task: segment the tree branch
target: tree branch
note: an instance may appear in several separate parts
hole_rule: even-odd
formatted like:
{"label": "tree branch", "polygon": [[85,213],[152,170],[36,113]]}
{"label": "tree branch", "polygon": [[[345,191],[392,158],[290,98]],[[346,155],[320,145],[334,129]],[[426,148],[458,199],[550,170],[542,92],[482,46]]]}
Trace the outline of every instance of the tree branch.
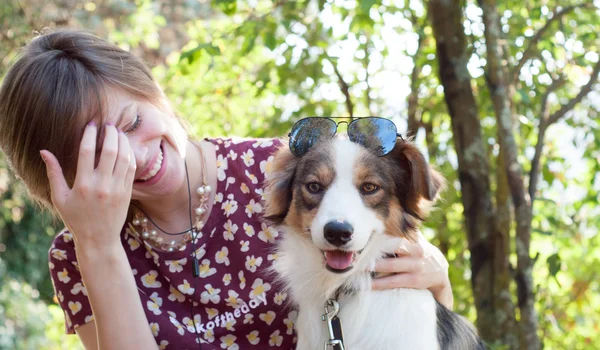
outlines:
{"label": "tree branch", "polygon": [[529,176],[529,192],[532,204],[534,200],[537,187],[537,181],[541,156],[545,134],[548,125],[549,111],[549,104],[548,100],[551,93],[562,87],[568,81],[562,77],[560,77],[552,81],[552,82],[542,96],[542,102],[541,107],[540,120],[538,128],[538,137],[535,149],[535,153],[531,165]]}
{"label": "tree branch", "polygon": [[340,89],[344,95],[346,99],[345,103],[349,114],[350,119],[351,117],[352,119],[354,115],[353,110],[354,106],[352,102],[349,90],[349,86],[344,80],[335,63],[333,60],[329,59],[329,60],[332,64],[335,73],[338,78],[339,82]]}
{"label": "tree branch", "polygon": [[521,58],[510,74],[511,80],[513,84],[517,82],[520,72],[524,64],[532,57],[534,49],[541,38],[554,22],[558,20],[565,15],[571,12],[577,8],[593,8],[592,2],[585,2],[587,3],[576,4],[578,5],[567,6],[563,8],[558,12],[554,11],[553,13],[553,17],[548,20],[545,24],[530,40],[527,47],[523,53]]}
{"label": "tree branch", "polygon": [[[416,135],[420,126],[417,116],[418,99],[419,85],[418,78],[422,68],[418,63],[418,58],[421,51],[425,35],[422,30],[417,30],[418,36],[418,40],[415,54],[412,56],[414,65],[411,74],[411,91],[408,97],[408,125],[407,136],[412,135]],[[418,17],[411,10],[411,21],[414,28],[419,28]]]}
{"label": "tree branch", "polygon": [[598,60],[595,65],[589,80],[581,89],[579,93],[566,104],[564,105],[557,111],[548,117],[548,125],[555,123],[563,117],[568,112],[574,108],[592,89],[593,85],[597,82],[600,71],[600,60]]}

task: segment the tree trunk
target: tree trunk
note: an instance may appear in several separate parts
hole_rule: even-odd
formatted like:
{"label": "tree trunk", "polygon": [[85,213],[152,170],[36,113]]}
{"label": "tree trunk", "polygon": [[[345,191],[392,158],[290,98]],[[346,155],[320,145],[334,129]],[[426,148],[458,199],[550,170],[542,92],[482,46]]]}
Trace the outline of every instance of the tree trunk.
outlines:
{"label": "tree trunk", "polygon": [[511,108],[509,77],[502,49],[502,34],[500,20],[496,7],[496,0],[478,0],[483,12],[487,53],[487,81],[495,111],[500,145],[503,152],[504,168],[497,171],[505,171],[507,178],[515,211],[516,227],[517,268],[516,277],[518,292],[518,303],[520,310],[520,341],[522,349],[536,350],[541,348],[540,341],[537,334],[538,324],[538,318],[534,303],[533,280],[532,272],[533,262],[529,255],[532,217],[530,198],[524,184],[522,169],[517,157],[518,151],[513,131],[513,119]]}
{"label": "tree trunk", "polygon": [[504,249],[509,232],[497,232],[496,228],[490,183],[490,171],[476,103],[471,86],[471,78],[467,69],[467,55],[465,35],[462,23],[462,8],[459,1],[431,0],[427,6],[436,41],[440,80],[444,88],[446,102],[452,123],[453,139],[458,159],[459,175],[467,234],[471,256],[472,284],[478,317],[477,326],[482,337],[490,343],[506,343],[505,339],[513,334],[514,310],[508,289],[510,280],[502,277],[509,274],[507,264],[497,262],[506,261],[507,257],[498,254],[509,254]]}

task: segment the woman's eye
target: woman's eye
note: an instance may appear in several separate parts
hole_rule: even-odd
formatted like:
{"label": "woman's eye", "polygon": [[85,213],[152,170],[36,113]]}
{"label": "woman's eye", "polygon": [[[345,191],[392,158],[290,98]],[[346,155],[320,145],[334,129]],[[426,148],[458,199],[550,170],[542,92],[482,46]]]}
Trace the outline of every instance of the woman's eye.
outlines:
{"label": "woman's eye", "polygon": [[311,182],[306,185],[307,190],[311,193],[316,194],[322,191],[323,188],[322,187],[319,183],[315,182]]}
{"label": "woman's eye", "polygon": [[366,194],[371,194],[377,191],[380,187],[372,183],[363,183],[361,187],[362,192]]}
{"label": "woman's eye", "polygon": [[142,120],[142,119],[139,113],[136,113],[135,121],[134,122],[125,132],[125,133],[129,133],[135,131],[139,126]]}

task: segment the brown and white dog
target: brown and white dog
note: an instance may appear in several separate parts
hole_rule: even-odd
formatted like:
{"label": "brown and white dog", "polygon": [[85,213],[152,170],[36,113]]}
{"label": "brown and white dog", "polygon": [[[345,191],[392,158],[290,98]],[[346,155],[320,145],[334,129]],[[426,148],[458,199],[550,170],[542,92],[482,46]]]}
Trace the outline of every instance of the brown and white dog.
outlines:
{"label": "brown and white dog", "polygon": [[369,271],[375,261],[395,252],[402,238],[413,239],[420,223],[426,216],[428,207],[435,199],[444,182],[442,176],[431,168],[416,147],[408,141],[398,141],[392,152],[382,157],[377,157],[361,146],[341,137],[318,143],[301,158],[296,158],[286,146],[279,150],[267,179],[265,195],[265,218],[276,225],[283,231],[274,268],[298,308],[298,316],[295,325],[298,336],[297,350],[322,349],[329,338],[326,323],[321,319],[326,301],[337,294],[340,307],[339,316],[343,324],[344,347],[351,350],[424,349],[477,349],[484,348],[473,327],[466,320],[437,303],[428,290],[403,289],[376,291],[370,289],[372,277]]}

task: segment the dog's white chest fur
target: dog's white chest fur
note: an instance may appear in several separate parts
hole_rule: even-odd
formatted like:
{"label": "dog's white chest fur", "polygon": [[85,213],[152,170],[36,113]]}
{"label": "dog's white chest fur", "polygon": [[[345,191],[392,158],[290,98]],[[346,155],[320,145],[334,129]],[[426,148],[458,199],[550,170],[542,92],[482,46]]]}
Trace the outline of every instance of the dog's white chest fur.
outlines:
{"label": "dog's white chest fur", "polygon": [[[357,273],[351,280],[352,285],[361,290],[349,295],[341,295],[339,299],[340,309],[339,316],[342,322],[345,346],[348,350],[438,349],[436,307],[435,301],[431,293],[427,290],[400,289],[380,291],[370,291],[368,273]],[[298,336],[297,350],[306,350],[323,349],[328,336],[326,322],[321,320],[326,300],[326,295],[332,295],[339,286],[335,276],[323,269],[321,252],[311,247],[312,243],[296,234],[284,236],[278,248],[279,257],[274,263],[274,268],[283,279],[293,300],[297,303],[299,311],[295,326]],[[370,246],[374,251],[380,251],[382,242],[375,238]],[[367,266],[356,266],[357,271],[364,270]],[[339,276],[339,281],[346,280],[349,276]],[[367,248],[364,255],[371,255],[371,250]]]}
{"label": "dog's white chest fur", "polygon": [[[355,350],[365,350],[376,349],[381,350],[414,349],[438,349],[436,330],[435,303],[429,291],[404,289],[362,292],[349,298],[340,298],[341,307],[339,316],[342,321],[345,345],[346,349]],[[325,342],[328,338],[326,323],[320,320],[324,310],[323,305],[314,305],[300,305],[300,310],[296,325],[297,331],[300,335],[297,350],[304,350],[323,349]]]}

